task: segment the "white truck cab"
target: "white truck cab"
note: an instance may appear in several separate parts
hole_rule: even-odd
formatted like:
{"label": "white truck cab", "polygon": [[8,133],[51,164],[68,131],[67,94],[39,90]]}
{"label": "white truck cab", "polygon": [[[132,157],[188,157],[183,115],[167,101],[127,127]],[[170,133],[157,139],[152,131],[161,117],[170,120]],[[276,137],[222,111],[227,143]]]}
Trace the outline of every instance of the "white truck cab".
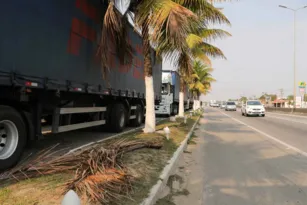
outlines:
{"label": "white truck cab", "polygon": [[261,102],[257,100],[249,100],[242,104],[241,110],[242,116],[260,116],[265,117],[265,109]]}
{"label": "white truck cab", "polygon": [[[155,111],[157,115],[174,115],[178,114],[179,108],[179,103],[180,81],[180,77],[177,71],[163,70],[162,73],[162,77],[161,96],[161,100],[160,104],[155,106]],[[189,93],[187,85],[186,88],[184,96],[184,109],[187,110],[189,109],[192,103],[189,99]]]}
{"label": "white truck cab", "polygon": [[174,90],[170,83],[163,83],[161,90],[161,100],[160,104],[156,106],[156,114],[165,115],[173,115],[178,113],[178,104],[176,103],[174,103]]}

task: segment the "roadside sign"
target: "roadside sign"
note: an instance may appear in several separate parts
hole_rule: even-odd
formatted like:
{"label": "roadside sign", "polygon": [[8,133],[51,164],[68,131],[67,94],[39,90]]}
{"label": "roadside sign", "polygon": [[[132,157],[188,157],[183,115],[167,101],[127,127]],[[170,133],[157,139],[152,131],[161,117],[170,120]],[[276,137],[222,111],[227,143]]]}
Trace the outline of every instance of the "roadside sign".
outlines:
{"label": "roadside sign", "polygon": [[300,88],[299,91],[302,97],[305,93],[305,88]]}
{"label": "roadside sign", "polygon": [[302,102],[302,97],[301,96],[297,96],[296,98],[296,102],[295,105],[296,103],[296,108],[301,108]]}
{"label": "roadside sign", "polygon": [[300,82],[299,83],[299,88],[306,88],[306,82],[302,81]]}

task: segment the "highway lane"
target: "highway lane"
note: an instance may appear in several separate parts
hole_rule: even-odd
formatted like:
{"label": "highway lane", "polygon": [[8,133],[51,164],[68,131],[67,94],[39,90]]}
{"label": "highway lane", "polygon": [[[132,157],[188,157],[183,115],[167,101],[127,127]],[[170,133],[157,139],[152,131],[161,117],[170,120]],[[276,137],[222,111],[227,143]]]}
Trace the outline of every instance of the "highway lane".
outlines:
{"label": "highway lane", "polygon": [[306,146],[307,130],[305,125],[295,122],[290,121],[291,117],[285,116],[287,120],[274,118],[275,115],[264,117],[242,117],[240,112],[228,112],[218,109],[209,108],[205,110],[205,118],[206,122],[198,128],[199,137],[203,137],[204,143],[200,144],[204,153],[201,161],[196,163],[202,164],[204,177],[203,182],[203,199],[201,204],[206,205],[307,205],[307,157],[301,154],[297,151],[306,152]]}
{"label": "highway lane", "polygon": [[266,113],[266,117],[246,117],[241,115],[241,112],[239,108],[238,111],[234,112],[219,110],[228,115],[247,124],[248,125],[253,127],[265,133],[270,136],[282,141],[282,142],[287,143],[287,145],[295,147],[304,152],[307,152],[307,116],[296,116],[284,114]]}
{"label": "highway lane", "polygon": [[267,112],[267,116],[272,117],[270,118],[280,119],[288,121],[296,122],[298,123],[307,125],[307,116],[301,115],[284,114],[281,113]]}

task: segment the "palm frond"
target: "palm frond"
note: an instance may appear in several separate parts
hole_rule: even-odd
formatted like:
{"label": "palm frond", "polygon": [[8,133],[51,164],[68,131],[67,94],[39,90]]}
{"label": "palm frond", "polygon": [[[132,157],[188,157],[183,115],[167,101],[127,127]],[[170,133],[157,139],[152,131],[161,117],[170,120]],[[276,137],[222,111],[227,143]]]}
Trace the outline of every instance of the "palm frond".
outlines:
{"label": "palm frond", "polygon": [[183,53],[180,53],[178,61],[179,74],[182,76],[191,76],[192,72],[193,72],[193,68],[192,59],[190,55],[186,52],[181,52]]}
{"label": "palm frond", "polygon": [[212,76],[211,73],[213,70],[212,68],[207,66],[200,61],[194,61],[193,66],[193,74],[191,75],[186,77],[186,82],[188,83],[189,87],[189,88],[194,94],[197,98],[200,94],[207,94],[211,88],[211,83],[214,82],[215,82],[215,80]]}
{"label": "palm frond", "polygon": [[215,40],[221,38],[233,36],[230,33],[224,30],[220,29],[210,29],[204,28],[200,30],[197,33],[198,36],[205,40]]}
{"label": "palm frond", "polygon": [[103,20],[103,25],[100,44],[98,51],[98,55],[100,56],[103,76],[106,77],[107,73],[110,69],[111,65],[110,60],[110,56],[115,55],[119,58],[121,64],[126,64],[127,62],[131,62],[132,58],[132,48],[128,41],[127,34],[127,25],[128,23],[126,17],[121,16],[114,6],[114,3],[111,1],[108,6],[106,13]]}
{"label": "palm frond", "polygon": [[185,7],[199,15],[204,15],[211,18],[206,18],[209,22],[216,23],[223,23],[230,24],[229,20],[226,17],[219,9],[214,7],[211,3],[208,2],[208,0],[175,0],[173,1]]}
{"label": "palm frond", "polygon": [[213,57],[218,57],[223,59],[227,59],[226,58],[223,52],[218,48],[210,44],[203,42],[202,43],[198,45],[195,49],[199,49],[203,51],[206,55]]}

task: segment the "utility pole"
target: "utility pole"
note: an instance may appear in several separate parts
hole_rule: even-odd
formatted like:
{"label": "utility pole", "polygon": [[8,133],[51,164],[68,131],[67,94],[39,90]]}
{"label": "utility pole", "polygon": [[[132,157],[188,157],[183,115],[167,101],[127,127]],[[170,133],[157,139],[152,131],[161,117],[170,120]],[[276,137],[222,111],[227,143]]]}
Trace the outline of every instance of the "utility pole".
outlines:
{"label": "utility pole", "polygon": [[[280,94],[280,98],[282,101],[283,98],[284,91],[281,87],[281,89],[279,89]],[[283,107],[283,105],[281,100],[280,107]]]}
{"label": "utility pole", "polygon": [[284,90],[281,88],[280,90],[279,88],[280,94],[280,98],[283,99],[284,94]]}
{"label": "utility pole", "polygon": [[294,17],[294,43],[293,62],[293,73],[294,73],[293,77],[294,82],[293,93],[293,107],[292,112],[294,112],[294,110],[296,107],[296,91],[297,87],[296,82],[296,15],[297,11],[307,8],[307,5],[299,8],[297,9],[293,9],[283,5],[279,5],[279,7],[293,11]]}

